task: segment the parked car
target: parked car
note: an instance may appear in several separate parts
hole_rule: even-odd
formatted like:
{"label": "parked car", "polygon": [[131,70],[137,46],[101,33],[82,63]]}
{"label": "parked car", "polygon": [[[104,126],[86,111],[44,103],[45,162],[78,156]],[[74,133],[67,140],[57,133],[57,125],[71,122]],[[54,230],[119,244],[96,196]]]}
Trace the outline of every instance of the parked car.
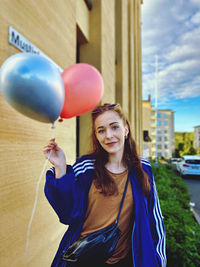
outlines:
{"label": "parked car", "polygon": [[180,159],[178,158],[171,158],[170,161],[172,164],[178,161]]}
{"label": "parked car", "polygon": [[200,156],[189,155],[185,155],[181,158],[181,162],[177,162],[176,168],[177,166],[177,170],[182,176],[187,175],[199,175],[200,177]]}

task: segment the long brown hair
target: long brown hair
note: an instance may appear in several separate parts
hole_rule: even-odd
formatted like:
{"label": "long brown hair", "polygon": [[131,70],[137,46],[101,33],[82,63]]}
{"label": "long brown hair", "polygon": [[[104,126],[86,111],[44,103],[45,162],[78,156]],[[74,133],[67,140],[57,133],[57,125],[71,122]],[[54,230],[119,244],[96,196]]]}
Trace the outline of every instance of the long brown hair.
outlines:
{"label": "long brown hair", "polygon": [[96,160],[95,163],[95,171],[94,182],[96,187],[99,188],[104,195],[112,195],[117,192],[117,188],[114,180],[109,174],[105,166],[108,161],[108,154],[102,147],[99,143],[96,137],[95,130],[95,121],[98,116],[107,111],[110,110],[117,112],[119,116],[123,121],[124,125],[128,125],[129,131],[127,138],[125,140],[123,158],[123,163],[127,166],[129,170],[132,168],[135,170],[138,179],[142,187],[143,192],[146,197],[150,194],[150,186],[147,174],[143,171],[141,162],[139,156],[137,152],[136,144],[133,138],[132,132],[130,127],[130,123],[122,110],[119,104],[105,104],[98,107],[92,111],[92,122],[91,145],[91,153],[95,155]]}

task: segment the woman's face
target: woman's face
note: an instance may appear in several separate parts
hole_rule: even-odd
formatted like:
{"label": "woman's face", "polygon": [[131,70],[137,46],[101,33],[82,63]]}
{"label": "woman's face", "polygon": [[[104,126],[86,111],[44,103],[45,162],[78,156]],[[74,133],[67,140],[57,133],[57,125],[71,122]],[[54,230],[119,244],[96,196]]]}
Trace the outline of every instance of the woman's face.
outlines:
{"label": "woman's face", "polygon": [[96,137],[103,149],[110,154],[119,154],[123,155],[124,148],[125,136],[129,133],[128,126],[129,125],[124,125],[123,121],[120,117],[117,112],[113,111],[110,110],[105,112],[97,117],[94,124]]}

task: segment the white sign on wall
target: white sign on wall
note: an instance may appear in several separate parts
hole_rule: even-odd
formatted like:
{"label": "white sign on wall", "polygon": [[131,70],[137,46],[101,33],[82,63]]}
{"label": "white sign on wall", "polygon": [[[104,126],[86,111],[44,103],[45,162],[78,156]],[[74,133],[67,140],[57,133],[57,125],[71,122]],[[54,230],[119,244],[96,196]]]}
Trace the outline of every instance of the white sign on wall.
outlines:
{"label": "white sign on wall", "polygon": [[51,59],[46,55],[38,48],[29,41],[13,28],[10,25],[9,27],[9,43],[16,47],[17,48],[21,51],[27,53],[37,54],[43,56],[49,60],[58,68],[60,72],[63,72],[63,69],[59,66]]}

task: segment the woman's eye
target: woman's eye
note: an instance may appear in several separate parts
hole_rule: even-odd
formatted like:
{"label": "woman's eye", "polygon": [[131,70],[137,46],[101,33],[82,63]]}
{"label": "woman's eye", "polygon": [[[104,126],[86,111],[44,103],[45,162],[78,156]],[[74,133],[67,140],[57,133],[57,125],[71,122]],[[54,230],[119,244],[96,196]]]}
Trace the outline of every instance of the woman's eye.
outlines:
{"label": "woman's eye", "polygon": [[120,127],[116,125],[115,125],[111,128],[114,130],[116,130]]}
{"label": "woman's eye", "polygon": [[100,134],[104,133],[105,130],[103,129],[101,130],[99,130],[98,133]]}

